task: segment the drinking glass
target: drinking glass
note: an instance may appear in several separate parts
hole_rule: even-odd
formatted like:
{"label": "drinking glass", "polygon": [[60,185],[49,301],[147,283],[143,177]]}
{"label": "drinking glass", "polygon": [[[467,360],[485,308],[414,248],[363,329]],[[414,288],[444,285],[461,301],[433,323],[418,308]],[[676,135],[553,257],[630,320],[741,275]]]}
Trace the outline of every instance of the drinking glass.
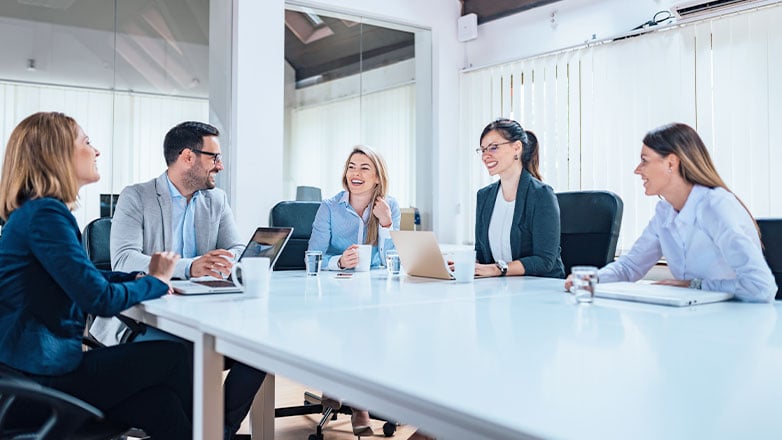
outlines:
{"label": "drinking glass", "polygon": [[309,250],[305,252],[305,264],[306,272],[307,276],[318,276],[319,272],[321,268],[322,260],[322,252],[314,250]]}
{"label": "drinking glass", "polygon": [[595,287],[598,280],[598,268],[593,266],[574,266],[572,269],[572,285],[571,292],[573,292],[577,303],[589,303],[593,302]]}
{"label": "drinking glass", "polygon": [[386,251],[386,267],[389,275],[398,275],[400,272],[401,265],[399,256],[397,252],[393,250]]}

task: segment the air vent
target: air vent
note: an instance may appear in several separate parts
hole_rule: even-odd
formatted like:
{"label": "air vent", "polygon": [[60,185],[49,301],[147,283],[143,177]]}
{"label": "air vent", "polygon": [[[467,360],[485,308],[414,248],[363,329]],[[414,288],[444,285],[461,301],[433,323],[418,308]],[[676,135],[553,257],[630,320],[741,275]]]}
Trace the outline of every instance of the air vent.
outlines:
{"label": "air vent", "polygon": [[778,2],[779,0],[774,1],[752,0],[722,0],[702,1],[690,1],[673,6],[671,10],[677,17],[682,19],[702,16],[707,15],[717,15],[730,12],[734,12],[754,7]]}

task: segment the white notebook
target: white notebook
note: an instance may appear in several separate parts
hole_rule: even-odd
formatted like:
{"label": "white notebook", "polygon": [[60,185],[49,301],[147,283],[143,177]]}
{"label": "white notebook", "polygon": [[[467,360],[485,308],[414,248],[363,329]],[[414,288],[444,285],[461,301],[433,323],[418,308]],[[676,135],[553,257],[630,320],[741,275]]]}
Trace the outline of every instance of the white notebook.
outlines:
{"label": "white notebook", "polygon": [[625,282],[617,282],[613,283],[600,283],[596,285],[595,296],[601,298],[615,299],[680,307],[725,301],[732,299],[734,295],[730,293],[701,290],[665,285]]}

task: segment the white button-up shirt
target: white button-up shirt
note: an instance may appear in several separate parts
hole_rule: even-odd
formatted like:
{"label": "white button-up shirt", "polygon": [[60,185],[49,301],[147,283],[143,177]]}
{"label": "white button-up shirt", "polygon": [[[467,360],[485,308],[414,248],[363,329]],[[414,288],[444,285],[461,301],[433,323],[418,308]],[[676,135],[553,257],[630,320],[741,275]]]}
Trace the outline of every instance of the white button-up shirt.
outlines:
{"label": "white button-up shirt", "polygon": [[722,188],[708,188],[695,184],[681,212],[677,213],[669,202],[662,200],[657,204],[655,214],[640,237],[627,254],[600,270],[599,275],[600,282],[635,281],[642,278],[664,254],[673,277],[680,280],[702,279],[702,289],[734,293],[737,299],[748,301],[767,302],[772,301],[777,290],[774,278],[763,256],[759,237],[753,220],[734,195]]}

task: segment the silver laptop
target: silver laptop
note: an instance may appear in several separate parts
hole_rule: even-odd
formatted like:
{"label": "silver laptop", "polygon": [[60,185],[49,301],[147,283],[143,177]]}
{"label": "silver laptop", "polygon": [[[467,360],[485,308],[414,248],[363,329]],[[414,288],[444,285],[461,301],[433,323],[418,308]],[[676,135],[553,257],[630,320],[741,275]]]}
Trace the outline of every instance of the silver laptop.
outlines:
{"label": "silver laptop", "polygon": [[[292,227],[260,227],[257,228],[239,259],[257,257],[268,257],[270,261],[270,270],[272,270],[277,260],[281,254],[293,231]],[[184,280],[174,280],[170,283],[176,293],[185,295],[198,294],[231,293],[235,293],[243,291],[229,278],[224,280],[211,277],[203,277],[198,279]]]}
{"label": "silver laptop", "polygon": [[446,262],[438,245],[433,231],[389,231],[400,258],[401,264],[407,275],[448,280],[454,279],[453,274],[448,270]]}
{"label": "silver laptop", "polygon": [[614,283],[597,283],[595,291],[595,297],[655,304],[680,307],[726,301],[732,299],[734,295],[730,293],[700,290],[665,285],[625,282],[616,282]]}

